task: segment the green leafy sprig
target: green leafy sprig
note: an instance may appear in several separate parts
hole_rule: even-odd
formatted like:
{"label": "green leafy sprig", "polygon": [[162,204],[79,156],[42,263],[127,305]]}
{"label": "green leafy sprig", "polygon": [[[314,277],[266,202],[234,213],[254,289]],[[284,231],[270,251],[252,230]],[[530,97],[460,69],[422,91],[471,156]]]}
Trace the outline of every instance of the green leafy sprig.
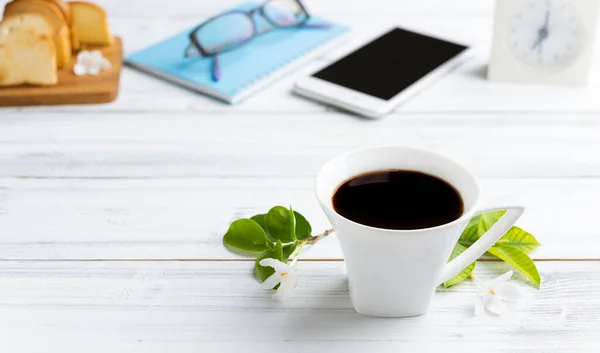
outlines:
{"label": "green leafy sprig", "polygon": [[[304,216],[295,211],[291,207],[275,206],[266,213],[236,220],[232,223],[223,238],[223,243],[226,248],[237,254],[256,258],[254,272],[258,280],[262,282],[275,272],[271,267],[263,267],[258,263],[265,258],[273,258],[286,263],[292,258],[297,258],[300,254],[304,245],[314,244],[322,238],[330,234],[333,230],[327,230],[319,235],[313,236],[311,226]],[[489,256],[497,258],[509,264],[516,270],[524,275],[535,287],[539,288],[541,284],[541,279],[535,264],[527,254],[541,244],[529,233],[517,227],[512,227],[501,239],[489,249],[484,256]],[[505,211],[487,213],[477,216],[470,220],[465,230],[461,235],[450,256],[449,261],[458,256],[473,244],[494,224],[501,218]],[[448,288],[463,281],[471,276],[477,263],[473,262],[454,277],[443,283],[444,288]]]}
{"label": "green leafy sprig", "polygon": [[223,243],[226,248],[237,254],[256,258],[254,272],[261,283],[275,272],[271,267],[263,267],[258,263],[265,258],[273,258],[285,263],[291,258],[299,256],[304,245],[313,244],[322,238],[330,234],[331,229],[315,236],[312,235],[312,227],[303,215],[295,211],[291,207],[275,206],[265,214],[260,214],[247,218],[238,219],[232,223],[223,238]]}
{"label": "green leafy sprig", "polygon": [[[535,264],[527,254],[541,244],[531,234],[517,227],[513,226],[509,231],[483,255],[497,258],[509,264],[516,270],[521,273],[538,289],[541,284],[541,279]],[[473,244],[494,224],[501,218],[505,211],[497,211],[482,214],[471,219],[454,248],[448,261],[452,260],[463,252]],[[443,287],[448,288],[457,284],[470,277],[477,263],[473,262],[454,277],[443,283]]]}

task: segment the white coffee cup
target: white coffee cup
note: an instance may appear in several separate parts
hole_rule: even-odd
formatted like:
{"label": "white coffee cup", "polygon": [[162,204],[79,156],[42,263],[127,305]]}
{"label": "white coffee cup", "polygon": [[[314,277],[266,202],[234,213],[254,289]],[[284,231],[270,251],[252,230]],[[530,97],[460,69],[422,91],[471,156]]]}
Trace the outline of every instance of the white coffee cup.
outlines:
{"label": "white coffee cup", "polygon": [[[479,182],[474,175],[455,161],[438,154],[422,150],[397,146],[383,146],[357,150],[335,157],[324,165],[317,175],[315,186],[318,200],[331,223],[340,242],[347,269],[351,300],[356,311],[361,314],[385,317],[405,317],[425,314],[438,285],[451,278],[476,259],[504,235],[524,212],[524,208],[515,200],[482,204]],[[332,197],[339,186],[349,179],[363,173],[383,170],[413,170],[436,176],[448,182],[458,190],[464,202],[464,212],[460,218],[444,225],[416,230],[394,230],[377,228],[360,224],[341,216],[333,208]],[[498,210],[507,210],[503,217],[474,244],[451,262],[446,263],[457,240],[471,218],[478,214]]]}

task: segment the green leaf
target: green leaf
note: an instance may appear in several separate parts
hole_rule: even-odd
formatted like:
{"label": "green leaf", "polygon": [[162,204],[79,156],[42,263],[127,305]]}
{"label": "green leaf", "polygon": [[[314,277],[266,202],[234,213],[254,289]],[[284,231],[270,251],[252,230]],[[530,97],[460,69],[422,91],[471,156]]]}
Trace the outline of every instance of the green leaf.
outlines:
{"label": "green leaf", "polygon": [[468,248],[470,246],[480,238],[479,229],[479,223],[475,223],[474,225],[468,226],[467,227],[463,232],[460,237],[458,242]]}
{"label": "green leaf", "polygon": [[459,239],[459,243],[464,246],[469,247],[474,243],[494,224],[501,218],[505,211],[496,211],[492,212],[488,212],[477,216],[471,219]]}
{"label": "green leaf", "polygon": [[[508,263],[518,271],[522,273],[535,284],[538,289],[540,285],[540,277],[536,267],[532,260],[527,256],[527,252],[531,251],[540,245],[532,235],[517,227],[513,227],[486,253],[492,255]],[[470,220],[465,230],[461,235],[451,255],[450,260],[457,256],[473,244],[499,220],[503,216],[506,211],[493,211],[477,216]],[[470,275],[475,266],[474,262],[457,275],[443,284],[445,288],[460,282]]]}
{"label": "green leaf", "polygon": [[482,236],[488,230],[503,216],[506,211],[502,210],[504,211],[497,211],[489,212],[482,214],[480,219],[479,226],[479,231],[478,229],[479,236]]}
{"label": "green leaf", "polygon": [[283,258],[285,261],[283,262],[287,262],[292,255],[295,250],[296,250],[298,243],[297,241],[283,246]]}
{"label": "green leaf", "polygon": [[507,245],[495,245],[487,251],[492,255],[506,262],[529,279],[539,290],[541,282],[540,276],[534,262],[529,257],[525,252],[517,248]]}
{"label": "green leaf", "polygon": [[265,251],[259,255],[255,262],[255,274],[261,283],[269,277],[276,271],[271,267],[265,267],[260,265],[260,260],[267,258],[272,258],[283,262],[283,254],[282,243],[278,240],[274,248]]}
{"label": "green leaf", "polygon": [[266,225],[270,236],[275,240],[279,240],[283,243],[289,243],[296,240],[295,231],[295,219],[293,210],[280,206],[275,206],[266,214]]}
{"label": "green leaf", "polygon": [[223,238],[223,244],[228,248],[232,250],[240,250],[243,252],[260,252],[272,248],[273,244],[267,239],[265,232],[258,223],[250,219],[238,219],[232,223]]}
{"label": "green leaf", "polygon": [[476,215],[478,216],[473,217],[469,222],[466,228],[467,229],[474,226],[477,227],[478,227],[481,217],[481,215]]}
{"label": "green leaf", "polygon": [[[470,276],[474,269],[476,264],[477,263],[473,262],[455,276],[443,283],[444,288],[448,288],[461,282]],[[464,252],[468,248],[458,243],[457,243],[454,248],[449,258],[448,262],[449,262]]]}
{"label": "green leaf", "polygon": [[512,227],[497,243],[499,245],[508,245],[519,249],[527,253],[528,253],[537,248],[540,244],[535,238],[534,236],[520,228],[516,227]]}
{"label": "green leaf", "polygon": [[305,240],[311,237],[312,235],[312,228],[310,224],[303,215],[295,211],[293,211],[295,218],[295,235],[298,240]]}
{"label": "green leaf", "polygon": [[470,244],[474,243],[479,237],[479,223],[481,218],[481,214],[477,216],[473,217],[469,222],[459,239]]}
{"label": "green leaf", "polygon": [[259,224],[264,231],[267,232],[266,221],[266,214],[257,214],[259,215],[252,216],[250,219],[254,221]]}
{"label": "green leaf", "polygon": [[265,232],[267,237],[271,242],[275,242],[275,239],[272,238],[269,233],[267,228],[266,221],[266,214],[259,214],[254,216],[253,216],[249,219],[251,219],[258,223]]}

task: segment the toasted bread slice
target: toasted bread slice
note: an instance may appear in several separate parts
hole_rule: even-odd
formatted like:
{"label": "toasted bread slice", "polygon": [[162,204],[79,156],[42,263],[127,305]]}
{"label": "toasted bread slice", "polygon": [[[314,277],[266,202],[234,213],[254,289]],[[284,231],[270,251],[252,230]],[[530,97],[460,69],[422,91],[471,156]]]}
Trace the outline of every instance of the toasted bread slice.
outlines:
{"label": "toasted bread slice", "polygon": [[44,0],[50,2],[56,5],[63,15],[69,26],[71,23],[71,17],[70,8],[66,2],[62,0]]}
{"label": "toasted bread slice", "polygon": [[69,27],[70,32],[71,46],[73,51],[76,51],[80,49],[80,44],[75,32],[72,27],[72,21],[70,9],[69,5],[65,1],[61,0],[45,0],[53,3],[57,5],[57,6],[63,14],[63,15],[66,20]]}
{"label": "toasted bread slice", "polygon": [[8,34],[11,30],[20,29],[26,29],[31,30],[38,34],[47,36],[51,38],[54,33],[54,29],[44,15],[37,13],[28,13],[22,14],[5,16],[3,20],[0,23],[0,33]]}
{"label": "toasted bread slice", "polygon": [[52,85],[58,82],[56,66],[56,53],[52,39],[49,36],[38,33],[34,30],[26,28],[12,28],[4,27],[0,36],[0,74],[0,86],[5,86],[25,84],[44,85]]}
{"label": "toasted bread slice", "polygon": [[73,29],[80,43],[87,45],[110,45],[112,42],[112,36],[111,36],[108,24],[106,11],[101,7],[92,3],[80,1],[68,2],[70,8],[72,19]]}
{"label": "toasted bread slice", "polygon": [[53,39],[55,46],[57,58],[57,64],[59,68],[66,67],[69,63],[71,59],[72,48],[71,46],[70,31],[65,17],[56,4],[46,0],[16,0],[6,4],[4,15],[8,17],[21,14],[34,13],[42,14],[47,19],[54,29]]}

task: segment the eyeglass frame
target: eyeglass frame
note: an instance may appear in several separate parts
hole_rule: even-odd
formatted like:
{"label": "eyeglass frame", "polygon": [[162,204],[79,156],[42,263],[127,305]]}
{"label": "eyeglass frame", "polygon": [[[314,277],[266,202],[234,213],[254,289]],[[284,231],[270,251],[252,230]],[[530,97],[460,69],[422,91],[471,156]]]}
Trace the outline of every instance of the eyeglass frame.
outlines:
{"label": "eyeglass frame", "polygon": [[[320,24],[312,26],[306,26],[311,16],[301,0],[289,0],[296,2],[306,17],[301,21],[292,25],[287,26],[278,24],[271,19],[265,12],[265,7],[270,3],[278,0],[268,0],[261,5],[248,11],[240,10],[232,10],[219,14],[208,19],[196,27],[190,32],[189,37],[190,42],[184,52],[184,57],[191,57],[190,49],[195,49],[200,56],[213,59],[213,66],[211,70],[213,81],[218,81],[220,78],[220,72],[217,55],[234,50],[249,42],[261,34],[266,33],[274,29],[279,28],[309,27],[320,28],[328,28],[329,24]],[[219,18],[236,13],[246,16],[251,23],[253,32],[247,39],[234,44],[234,45],[223,50],[211,53],[204,48],[197,39],[197,32],[213,21]],[[257,12],[272,26],[260,32],[254,17]]]}

